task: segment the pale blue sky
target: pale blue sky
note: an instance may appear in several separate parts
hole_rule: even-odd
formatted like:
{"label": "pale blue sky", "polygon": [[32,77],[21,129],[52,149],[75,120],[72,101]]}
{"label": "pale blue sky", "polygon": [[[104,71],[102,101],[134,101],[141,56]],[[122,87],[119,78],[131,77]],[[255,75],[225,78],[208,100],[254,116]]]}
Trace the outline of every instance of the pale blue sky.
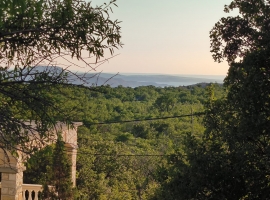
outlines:
{"label": "pale blue sky", "polygon": [[[223,12],[224,4],[229,4],[232,0],[117,0],[118,7],[113,7],[114,13],[110,14],[112,18],[117,19],[121,21],[123,47],[117,51],[120,55],[114,58],[107,63],[99,67],[98,71],[108,72],[133,73],[155,73],[180,74],[226,75],[228,68],[227,62],[219,64],[214,62],[209,51],[210,47],[209,32],[216,22],[222,17],[229,15]],[[99,5],[105,2],[110,2],[107,0],[92,0],[92,5]]]}

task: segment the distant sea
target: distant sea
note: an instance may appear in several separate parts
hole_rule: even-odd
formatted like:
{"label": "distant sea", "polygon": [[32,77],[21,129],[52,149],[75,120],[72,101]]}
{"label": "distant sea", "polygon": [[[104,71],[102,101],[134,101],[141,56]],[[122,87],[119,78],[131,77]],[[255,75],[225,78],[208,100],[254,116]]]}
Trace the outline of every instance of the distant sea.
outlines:
{"label": "distant sea", "polygon": [[[136,75],[141,76],[160,76],[158,75],[167,76],[174,76],[181,77],[181,81],[171,81],[168,79],[165,81],[157,81],[154,83],[161,84],[165,84],[171,86],[177,87],[180,86],[184,86],[193,85],[199,83],[218,83],[222,84],[224,79],[227,76],[225,75],[198,75],[174,74],[149,74],[151,73],[146,74],[142,73],[138,74],[132,73],[121,73],[120,76],[123,75],[128,76],[132,76]],[[142,81],[140,82],[144,82],[146,81]]]}
{"label": "distant sea", "polygon": [[[195,74],[197,75],[189,74],[166,74],[150,73],[119,73],[119,75],[129,75],[127,76],[134,75],[148,75],[152,76],[153,75],[162,75],[167,76],[165,75],[172,76],[184,77],[191,78],[195,78],[212,79],[218,79],[223,81],[223,79],[227,76],[225,75],[201,75]],[[117,74],[115,73],[110,73],[113,74]]]}
{"label": "distant sea", "polygon": [[[194,85],[194,84],[206,82],[207,83],[218,83],[222,84],[225,77],[225,74],[224,76],[218,75],[179,75],[177,76],[186,77],[187,79],[187,80],[179,82],[172,82],[166,83],[172,86],[178,87],[179,86],[183,86]],[[156,83],[163,84],[162,82],[158,82]]]}
{"label": "distant sea", "polygon": [[[175,87],[192,85],[200,83],[218,83],[222,84],[225,77],[225,75],[198,75],[176,74],[166,74],[144,73],[107,73],[101,72],[103,73],[89,73],[83,76],[89,77],[89,85],[93,84],[98,86],[100,85],[107,84],[112,87],[116,87],[120,85],[127,87],[135,87],[151,85],[158,87],[166,87],[171,86]],[[77,84],[81,84],[78,80]]]}

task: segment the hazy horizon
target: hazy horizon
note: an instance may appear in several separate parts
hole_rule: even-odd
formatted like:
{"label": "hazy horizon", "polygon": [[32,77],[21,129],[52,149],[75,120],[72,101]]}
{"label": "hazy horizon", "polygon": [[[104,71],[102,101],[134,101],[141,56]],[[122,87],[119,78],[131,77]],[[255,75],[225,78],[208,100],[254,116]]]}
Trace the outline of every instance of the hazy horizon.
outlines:
{"label": "hazy horizon", "polygon": [[[223,12],[224,4],[229,4],[232,0],[207,0],[203,1],[191,0],[187,1],[181,0],[157,1],[153,0],[138,0],[134,1],[122,0],[116,0],[117,7],[112,7],[113,11],[110,15],[111,20],[118,19],[120,22],[123,47],[115,50],[115,54],[120,54],[97,68],[97,72],[112,73],[119,72],[123,74],[128,73],[143,73],[166,74],[205,75],[222,75],[226,76],[228,70],[228,66],[227,62],[217,63],[213,61],[210,51],[210,45],[209,32],[220,18],[236,14],[235,12],[227,14]],[[91,0],[92,6],[101,5],[110,0]],[[86,63],[80,63],[81,68],[71,66],[72,70],[89,70],[89,68],[83,68]],[[109,53],[104,57],[110,57]],[[82,55],[87,57],[87,54]]]}
{"label": "hazy horizon", "polygon": [[[173,76],[190,77],[223,77],[225,78],[227,74],[223,75],[205,74],[176,74],[160,73],[140,73],[132,72],[128,73],[122,72],[107,72],[101,71],[99,72],[91,71],[88,73],[99,74],[100,72],[101,76],[103,74],[109,74],[116,75],[116,74],[120,76],[123,75],[162,75]],[[80,73],[85,73],[82,71],[77,71]]]}

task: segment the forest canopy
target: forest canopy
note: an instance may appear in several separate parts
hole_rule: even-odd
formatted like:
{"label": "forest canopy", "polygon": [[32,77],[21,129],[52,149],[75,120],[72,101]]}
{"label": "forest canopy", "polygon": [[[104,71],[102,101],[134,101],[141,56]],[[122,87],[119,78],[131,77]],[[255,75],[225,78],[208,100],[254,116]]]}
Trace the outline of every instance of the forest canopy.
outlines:
{"label": "forest canopy", "polygon": [[[77,192],[75,196],[80,199],[151,199],[158,195],[158,191],[165,182],[174,178],[175,172],[171,171],[172,167],[172,159],[176,159],[185,153],[185,139],[191,135],[200,139],[204,130],[203,121],[203,116],[197,114],[204,112],[204,104],[209,100],[209,90],[199,86],[177,87],[168,87],[164,88],[149,86],[144,86],[133,88],[103,86],[94,91],[83,88],[69,87],[61,88],[63,92],[73,97],[65,101],[65,109],[69,110],[75,121],[82,121],[84,125],[78,128],[77,178]],[[44,180],[49,181],[51,165],[47,167],[43,165],[51,162],[51,154],[46,158],[46,150],[34,156],[29,167],[24,174],[24,182],[44,184]],[[216,98],[222,98],[226,93],[221,85],[215,84],[211,86]],[[40,162],[39,157],[49,162]],[[38,166],[32,165],[37,162]]]}

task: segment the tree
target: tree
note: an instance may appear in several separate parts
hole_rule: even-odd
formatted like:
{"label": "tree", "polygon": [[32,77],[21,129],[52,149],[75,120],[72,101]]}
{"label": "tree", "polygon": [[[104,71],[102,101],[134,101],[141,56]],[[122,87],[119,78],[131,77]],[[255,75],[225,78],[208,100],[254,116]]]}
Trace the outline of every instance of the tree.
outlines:
{"label": "tree", "polygon": [[23,182],[23,183],[30,184],[39,184],[43,185],[47,183],[48,179],[48,171],[50,166],[51,168],[52,164],[52,159],[54,150],[54,146],[50,145],[49,145],[37,152],[32,155],[31,156],[27,161],[26,166],[26,170],[24,171]]}
{"label": "tree", "polygon": [[214,60],[220,62],[225,59],[230,63],[235,62],[237,58],[242,58],[252,51],[269,49],[269,45],[270,41],[269,36],[269,25],[270,19],[269,14],[270,10],[269,1],[267,0],[233,0],[230,4],[225,6],[224,11],[228,13],[234,9],[238,9],[240,15],[233,17],[223,17],[218,21],[210,32],[211,46],[211,50]]}
{"label": "tree", "polygon": [[[51,94],[51,90],[60,90],[61,87],[73,84],[73,79],[80,79],[83,83],[87,82],[86,78],[70,71],[67,67],[74,64],[71,59],[76,59],[84,62],[91,70],[95,70],[90,62],[83,58],[83,51],[87,52],[90,58],[95,57],[94,63],[101,64],[107,48],[112,55],[115,48],[121,47],[119,22],[111,20],[109,14],[112,5],[115,4],[115,0],[101,6],[93,7],[91,3],[79,0],[36,0],[14,1],[4,0],[0,2],[0,114],[0,148],[10,150],[15,154],[17,150],[27,153],[31,153],[36,147],[29,145],[34,133],[38,133],[38,138],[41,142],[48,139],[48,132],[55,124],[57,120],[71,124],[71,117],[62,107],[65,101],[64,98],[57,98]],[[67,66],[59,64],[58,58],[69,61]]]}
{"label": "tree", "polygon": [[231,4],[225,7],[226,13],[230,10],[238,8],[241,16],[223,18],[216,24],[210,33],[211,43],[211,50],[214,60],[219,62],[226,58],[230,66],[227,76],[223,82],[228,92],[226,97],[218,100],[214,98],[213,91],[209,89],[209,95],[210,99],[206,105],[206,114],[204,119],[204,123],[206,128],[201,142],[192,136],[186,138],[186,157],[171,160],[174,164],[171,171],[175,172],[174,177],[169,183],[165,184],[160,196],[167,194],[174,199],[269,199],[269,174],[270,140],[269,136],[270,120],[269,122],[270,110],[269,106],[270,100],[269,84],[270,70],[270,36],[269,27],[270,1],[252,0],[233,0]]}
{"label": "tree", "polygon": [[154,106],[158,108],[160,112],[165,112],[165,111],[167,112],[172,109],[173,109],[176,103],[177,103],[177,99],[175,97],[172,93],[167,93],[169,94],[165,94],[157,98],[154,104]]}
{"label": "tree", "polygon": [[[42,193],[44,199],[56,199],[60,200],[69,199],[73,199],[72,185],[71,178],[71,161],[68,159],[64,143],[61,139],[62,138],[58,138],[56,143],[55,146],[52,157],[52,165],[48,166],[47,177],[48,179],[43,183],[43,187],[44,189]],[[49,188],[49,184],[50,185],[54,186],[51,188]]]}
{"label": "tree", "polygon": [[[43,199],[74,199],[72,184],[71,179],[71,162],[67,154],[64,142],[62,140],[59,136],[55,144],[48,146],[32,155],[29,159],[27,163],[27,168],[24,174],[24,183],[33,184],[39,184],[43,185],[43,189],[42,196]],[[53,186],[52,188],[48,185]]]}
{"label": "tree", "polygon": [[155,179],[154,174],[156,163],[160,163],[163,158],[154,156],[150,157],[146,156],[136,156],[134,155],[153,154],[157,153],[152,142],[148,140],[140,139],[136,139],[130,134],[126,134],[127,138],[123,141],[119,141],[119,137],[121,132],[121,128],[115,133],[111,131],[108,134],[100,132],[97,134],[89,130],[85,127],[81,126],[79,130],[79,138],[80,147],[78,155],[77,170],[78,174],[77,183],[78,190],[81,199],[149,199],[153,194],[158,184]]}
{"label": "tree", "polygon": [[[270,57],[270,44],[269,19],[270,8],[269,1],[233,1],[229,6],[225,7],[226,10],[230,9],[239,8],[241,16],[226,21],[222,20],[223,24],[216,24],[213,30],[224,38],[226,42],[223,57],[230,61],[230,66],[229,71],[224,83],[228,90],[228,95],[226,100],[221,104],[223,108],[221,113],[215,113],[212,117],[222,119],[222,122],[213,121],[209,124],[210,115],[206,116],[206,120],[209,133],[219,134],[222,141],[226,144],[231,167],[237,172],[238,179],[234,179],[235,185],[242,186],[244,190],[242,195],[247,199],[265,199],[269,198],[269,155],[270,144],[269,135],[270,120],[269,122],[270,111],[269,107],[270,99],[269,87],[270,67],[269,63]],[[241,54],[244,57],[238,61],[232,60]],[[222,32],[226,29],[221,29],[222,26],[228,28],[226,32]],[[217,109],[216,105],[209,111],[213,111]],[[230,28],[230,34],[227,32]],[[213,55],[217,54],[216,50]]]}

